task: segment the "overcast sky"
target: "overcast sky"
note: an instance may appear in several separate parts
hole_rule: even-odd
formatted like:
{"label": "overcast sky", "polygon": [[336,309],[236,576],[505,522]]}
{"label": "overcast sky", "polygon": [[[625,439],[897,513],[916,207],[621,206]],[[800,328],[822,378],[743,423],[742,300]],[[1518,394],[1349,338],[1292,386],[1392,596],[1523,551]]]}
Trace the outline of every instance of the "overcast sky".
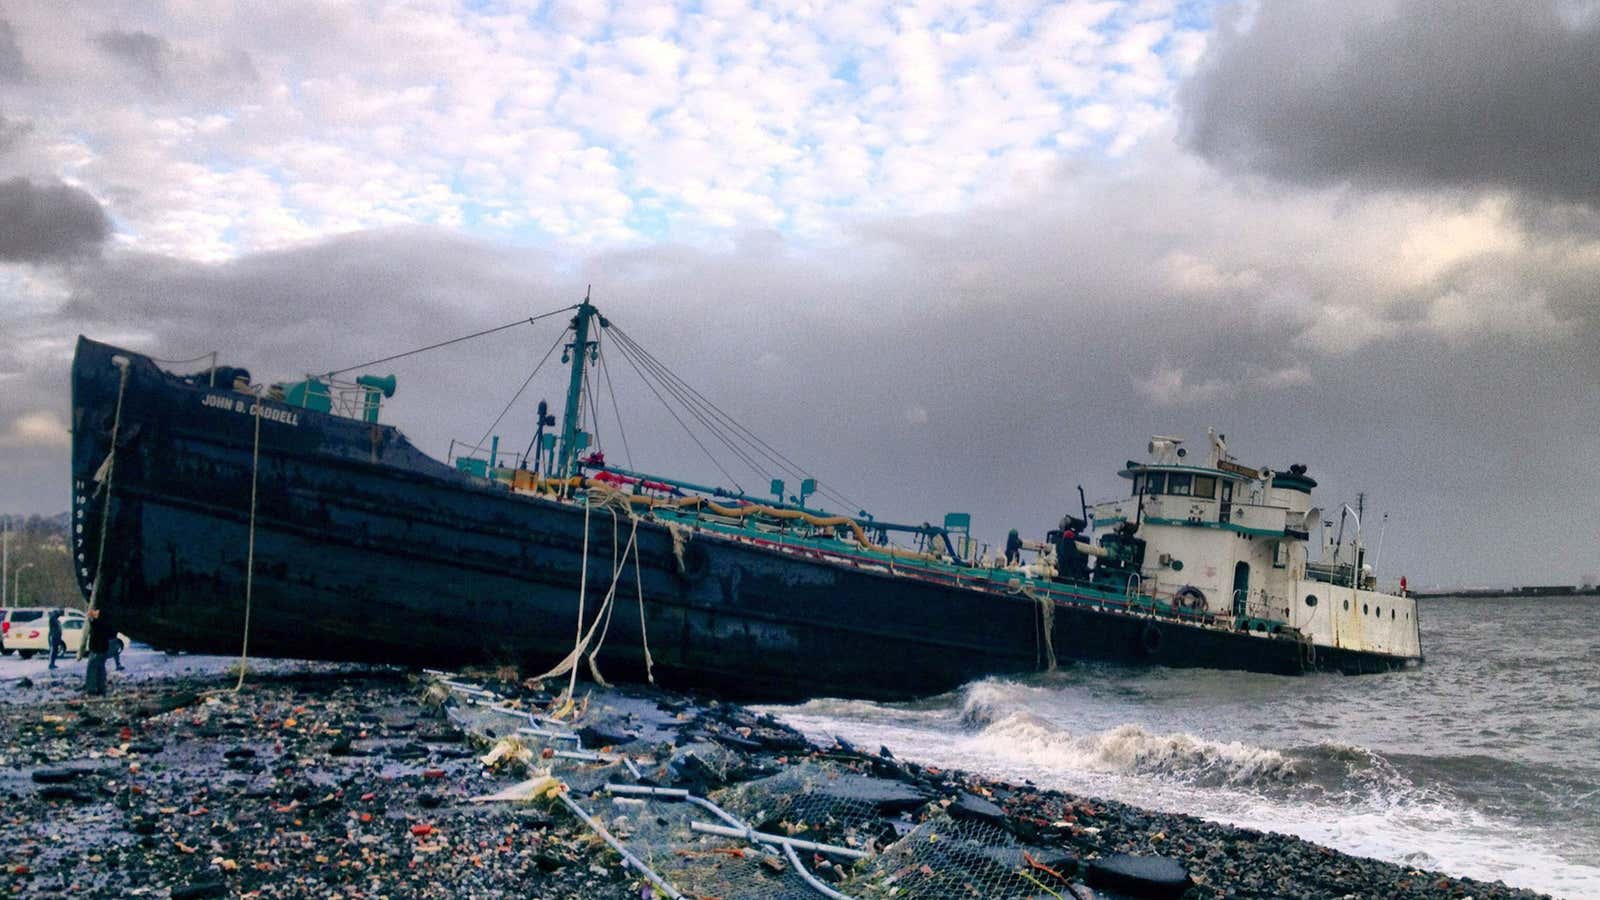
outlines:
{"label": "overcast sky", "polygon": [[[350,364],[576,302],[590,283],[602,311],[720,406],[880,518],[916,522],[970,510],[980,537],[1042,533],[1087,490],[1092,502],[1124,491],[1114,472],[1156,432],[1203,438],[1213,424],[1250,465],[1308,464],[1326,509],[1367,491],[1372,534],[1388,513],[1379,574],[1423,584],[1572,583],[1600,566],[1600,4],[1590,0],[1356,0],[1352,2],[780,3],[212,3],[0,1],[0,510],[53,513],[68,507],[68,365],[78,333],[171,359],[215,350],[267,381]],[[401,383],[385,414],[432,454],[482,435],[560,330],[555,320],[388,366]],[[636,467],[726,483],[616,354],[609,364]],[[547,368],[498,429],[509,445],[526,444],[537,398],[561,399],[560,373]],[[726,454],[720,461],[747,490],[767,480]],[[616,461],[622,438],[602,412],[601,440]]]}

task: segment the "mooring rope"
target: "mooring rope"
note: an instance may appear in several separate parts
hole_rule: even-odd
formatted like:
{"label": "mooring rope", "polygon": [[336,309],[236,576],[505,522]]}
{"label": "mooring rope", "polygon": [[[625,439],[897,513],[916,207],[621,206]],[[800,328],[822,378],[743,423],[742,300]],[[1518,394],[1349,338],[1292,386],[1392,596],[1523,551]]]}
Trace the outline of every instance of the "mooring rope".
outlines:
{"label": "mooring rope", "polygon": [[642,643],[648,683],[654,684],[653,669],[653,658],[648,643],[648,636],[642,587],[642,576],[640,570],[640,555],[636,545],[633,558],[636,577],[636,586]]}
{"label": "mooring rope", "polygon": [[[620,507],[632,520],[632,530],[629,543],[631,547],[636,579],[636,592],[640,621],[641,638],[648,683],[654,684],[653,659],[648,643],[648,630],[644,605],[640,553],[637,541],[637,529],[641,517],[635,512],[629,496],[619,490],[591,485],[591,490],[600,494],[602,505],[612,510],[614,521],[614,546],[616,541],[615,532],[615,513]],[[678,531],[667,523],[673,539],[675,555],[682,571],[682,548]],[[600,681],[598,670],[594,668],[594,656],[600,651],[598,646],[590,655],[591,669]],[[626,566],[628,553],[624,552],[621,565]],[[602,645],[606,636],[603,631],[600,640]],[[608,631],[610,616],[608,612],[607,625]]]}
{"label": "mooring rope", "polygon": [[[592,676],[596,682],[606,687],[611,686],[599,671],[595,658],[609,631],[609,627],[614,609],[609,592],[600,612],[597,613],[596,622],[599,622],[603,613],[605,623],[595,647],[588,655],[588,663]],[[613,522],[613,569],[617,565],[619,542],[618,522],[615,508],[609,509]]]}
{"label": "mooring rope", "polygon": [[1047,665],[1046,671],[1053,672],[1059,667],[1053,644],[1054,601],[1047,595],[1041,595],[1026,584],[1018,583],[1017,587],[1007,587],[1010,593],[1023,595],[1035,601],[1039,607],[1039,621],[1036,625],[1036,635],[1042,625]]}
{"label": "mooring rope", "polygon": [[[580,595],[575,643],[571,652],[548,671],[535,677],[539,681],[567,674],[570,682],[565,696],[570,699],[575,696],[578,663],[583,660],[586,652],[590,672],[598,684],[610,686],[598,668],[596,658],[604,644],[614,612],[618,585],[630,554],[634,557],[647,675],[653,684],[653,665],[644,624],[642,585],[642,576],[639,571],[638,536],[639,516],[634,513],[621,492],[608,489],[596,489],[585,493],[585,538],[583,546],[583,563],[580,578]],[[588,630],[584,632],[584,616],[588,561],[588,540],[590,512],[595,505],[608,509],[613,518],[613,574],[605,595]],[[619,508],[628,513],[631,523],[629,541],[620,550],[617,514]],[[598,505],[592,501],[595,497],[599,498]]]}
{"label": "mooring rope", "polygon": [[[582,562],[580,578],[580,588],[578,598],[578,610],[574,654],[581,653],[585,599],[586,594],[590,522],[590,506],[589,497],[586,493],[584,504],[584,532],[582,544]],[[575,691],[577,672],[574,664],[567,693],[569,699],[575,696]],[[552,673],[559,674],[560,664]]]}
{"label": "mooring rope", "polygon": [[[102,583],[105,549],[108,537],[111,514],[112,491],[117,444],[119,437],[121,415],[126,388],[130,378],[131,364],[127,357],[115,356],[111,362],[120,369],[120,379],[109,449],[103,467],[105,471],[105,495],[102,507],[101,533],[97,550],[97,561],[86,614],[89,632],[94,629]],[[77,658],[82,659],[86,654],[89,643],[87,631],[79,645]]]}
{"label": "mooring rope", "polygon": [[259,446],[262,400],[258,397],[253,405],[254,415],[254,429],[251,472],[251,493],[248,526],[244,621],[238,679],[233,689],[236,693],[242,688],[247,670],[249,636],[253,594],[253,562],[257,513]]}
{"label": "mooring rope", "polygon": [[579,635],[572,650],[565,658],[549,671],[535,677],[536,682],[571,672],[567,697],[574,697],[577,666],[583,655],[602,627],[608,609],[614,601],[618,581],[625,566],[626,554],[633,551],[635,544],[631,537],[630,542],[624,553],[622,562],[616,566],[611,583],[593,622],[586,634],[582,632],[582,618],[579,619]]}
{"label": "mooring rope", "polygon": [[621,573],[626,567],[627,560],[630,552],[637,561],[637,541],[638,517],[632,517],[632,526],[627,547],[623,549],[620,561],[616,557],[615,511],[613,509],[614,527],[614,574],[612,583],[604,602],[605,624],[598,639],[588,654],[588,664],[592,675],[597,682],[604,686],[610,686],[597,668],[596,657],[604,644],[615,608],[615,598],[618,581]]}

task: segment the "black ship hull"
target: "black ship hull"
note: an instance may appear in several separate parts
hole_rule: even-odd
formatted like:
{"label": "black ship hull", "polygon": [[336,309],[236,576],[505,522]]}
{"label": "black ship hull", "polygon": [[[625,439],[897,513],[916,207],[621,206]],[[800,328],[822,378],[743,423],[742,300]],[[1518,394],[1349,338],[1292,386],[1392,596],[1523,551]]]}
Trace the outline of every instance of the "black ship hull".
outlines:
{"label": "black ship hull", "polygon": [[[601,608],[633,526],[625,515],[511,491],[453,469],[422,454],[392,427],[262,401],[257,442],[253,396],[164,373],[142,356],[82,338],[73,371],[74,537],[79,578],[86,597],[99,574],[98,602],[127,634],[163,649],[239,654],[246,635],[246,572],[250,570],[249,655],[453,667],[468,664],[515,664],[540,672],[572,653],[579,630],[580,592],[585,630]],[[648,517],[637,524],[638,563],[616,575],[615,602],[597,660],[602,674],[627,681],[644,679],[647,642],[658,682],[745,699],[781,700],[823,695],[887,699],[938,693],[984,675],[1028,673],[1046,668],[1051,647],[1057,659],[1225,668],[1294,675],[1310,670],[1373,671],[1402,667],[1405,658],[1308,649],[1302,643],[1056,602],[1048,615],[1031,596],[948,584],[702,532],[678,534]]]}

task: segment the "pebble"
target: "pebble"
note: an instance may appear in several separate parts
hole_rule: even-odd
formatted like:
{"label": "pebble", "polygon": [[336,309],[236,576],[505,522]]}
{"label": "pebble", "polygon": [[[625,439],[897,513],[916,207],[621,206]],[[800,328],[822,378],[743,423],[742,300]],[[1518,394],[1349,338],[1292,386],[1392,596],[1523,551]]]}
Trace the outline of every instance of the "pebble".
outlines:
{"label": "pebble", "polygon": [[31,776],[32,781],[41,784],[61,784],[70,782],[75,780],[85,773],[82,769],[66,767],[42,767],[34,770]]}
{"label": "pebble", "polygon": [[[470,804],[466,799],[510,786],[528,775],[485,771],[474,757],[486,751],[418,700],[423,689],[398,670],[357,670],[317,664],[265,663],[290,674],[253,673],[241,693],[208,693],[231,684],[198,676],[120,685],[97,713],[110,727],[81,728],[80,707],[46,691],[15,699],[55,718],[0,717],[0,752],[23,772],[67,768],[95,753],[98,761],[67,780],[3,798],[10,842],[0,895],[38,896],[67,888],[83,896],[162,895],[170,884],[173,896],[378,897],[532,896],[638,900],[641,885],[560,805]],[[1530,900],[1529,892],[1339,854],[1305,841],[902,762],[885,749],[869,755],[846,743],[814,748],[795,730],[743,708],[642,688],[596,689],[581,725],[592,729],[586,748],[626,742],[647,783],[691,788],[699,795],[811,764],[840,774],[821,789],[850,809],[869,807],[879,819],[843,833],[837,823],[807,821],[806,836],[882,847],[906,834],[927,816],[946,815],[1005,827],[1020,840],[1050,893],[1061,898],[1178,896],[1105,883],[1120,858],[1177,865],[1185,900],[1329,896],[1349,892],[1395,900]],[[802,856],[818,878],[853,896],[866,896],[859,869]],[[546,709],[550,695],[508,682],[495,688]],[[573,795],[593,811],[606,805],[588,794],[590,788],[574,778]],[[775,872],[761,875],[763,891],[779,881]],[[1158,833],[1163,857],[1147,856]]]}
{"label": "pebble", "polygon": [[1153,900],[1164,900],[1181,896],[1192,884],[1188,871],[1180,861],[1164,856],[1136,856],[1125,854],[1115,854],[1091,861],[1088,865],[1087,874],[1090,885]]}
{"label": "pebble", "polygon": [[192,882],[186,885],[173,887],[170,894],[172,900],[200,900],[204,898],[223,897],[227,895],[228,890],[226,882],[218,880]]}

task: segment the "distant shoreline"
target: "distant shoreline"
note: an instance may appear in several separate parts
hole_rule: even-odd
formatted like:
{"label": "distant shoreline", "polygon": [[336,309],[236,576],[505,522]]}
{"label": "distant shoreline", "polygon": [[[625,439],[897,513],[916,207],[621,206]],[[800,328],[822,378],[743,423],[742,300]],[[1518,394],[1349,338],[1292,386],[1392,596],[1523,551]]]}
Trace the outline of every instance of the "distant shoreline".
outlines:
{"label": "distant shoreline", "polygon": [[1411,591],[1410,595],[1419,599],[1429,599],[1453,597],[1458,598],[1481,598],[1496,597],[1542,599],[1552,598],[1600,596],[1600,586],[1546,585],[1548,586],[1527,586],[1508,588],[1482,588],[1424,591]]}

